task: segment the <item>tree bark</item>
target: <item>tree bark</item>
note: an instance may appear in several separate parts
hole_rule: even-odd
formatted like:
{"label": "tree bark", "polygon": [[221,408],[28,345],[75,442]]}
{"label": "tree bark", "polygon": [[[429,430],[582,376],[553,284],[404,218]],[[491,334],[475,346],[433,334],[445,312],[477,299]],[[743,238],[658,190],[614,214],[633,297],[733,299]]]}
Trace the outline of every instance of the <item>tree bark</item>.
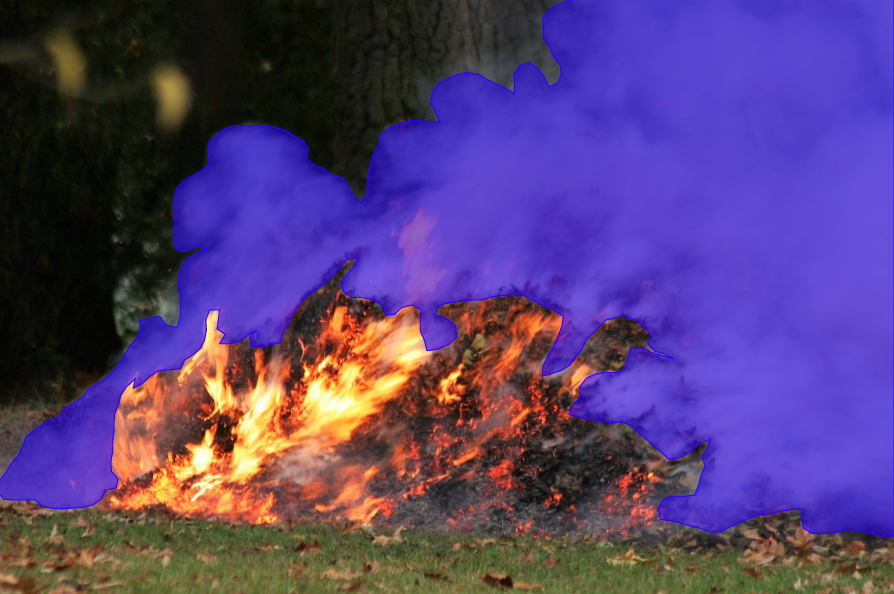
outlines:
{"label": "tree bark", "polygon": [[415,0],[357,0],[348,2],[333,2],[333,44],[334,58],[332,84],[334,131],[332,141],[333,173],[344,176],[356,196],[361,197],[365,192],[367,170],[380,134],[392,125],[409,120],[436,120],[429,102],[431,92],[438,82],[457,73],[474,72],[511,89],[513,72],[520,63],[531,62],[542,70],[551,84],[558,79],[559,69],[542,38],[541,17],[559,0],[445,0],[422,2]]}

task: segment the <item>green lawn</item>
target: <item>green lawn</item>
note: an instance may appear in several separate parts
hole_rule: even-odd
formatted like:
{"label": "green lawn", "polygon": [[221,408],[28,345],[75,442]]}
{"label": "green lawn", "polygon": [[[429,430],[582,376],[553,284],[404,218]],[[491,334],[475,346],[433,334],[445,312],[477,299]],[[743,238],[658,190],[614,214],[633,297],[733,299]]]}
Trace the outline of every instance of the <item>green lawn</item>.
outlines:
{"label": "green lawn", "polygon": [[869,594],[894,591],[893,552],[886,546],[862,550],[859,546],[819,547],[813,563],[802,565],[792,544],[764,557],[765,565],[745,560],[741,551],[725,549],[630,548],[626,545],[590,542],[536,541],[528,537],[489,539],[434,533],[402,533],[396,539],[364,529],[316,525],[284,526],[237,526],[207,521],[171,520],[146,515],[111,513],[95,509],[55,512],[31,505],[0,502],[0,592],[71,594],[79,592],[215,593],[430,592],[483,593],[511,589],[556,593],[656,593],[781,592]]}

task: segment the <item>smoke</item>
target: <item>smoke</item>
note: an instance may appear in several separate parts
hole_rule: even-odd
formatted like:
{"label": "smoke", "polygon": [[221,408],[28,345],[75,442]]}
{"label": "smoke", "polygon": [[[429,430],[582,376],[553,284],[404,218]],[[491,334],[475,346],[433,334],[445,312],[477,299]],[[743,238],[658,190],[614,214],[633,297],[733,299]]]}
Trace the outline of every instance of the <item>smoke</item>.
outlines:
{"label": "smoke", "polygon": [[[175,329],[156,319],[144,321],[139,335],[103,388],[110,418],[125,383],[176,367],[200,347],[205,315],[218,308],[225,344],[249,338],[253,347],[278,343],[295,308],[350,258],[358,261],[341,284],[347,295],[378,301],[389,316],[410,304],[420,309],[420,328],[429,351],[451,343],[457,329],[435,312],[445,303],[521,294],[562,314],[563,328],[544,366],[544,376],[566,368],[605,319],[622,316],[635,319],[654,336],[650,350],[632,352],[626,370],[585,380],[571,414],[587,419],[628,423],[667,457],[679,458],[709,439],[701,483],[694,495],[667,499],[659,517],[717,532],[758,514],[801,508],[805,530],[818,533],[853,531],[894,536],[894,408],[892,404],[892,87],[890,3],[741,1],[728,3],[568,0],[544,16],[544,37],[562,71],[554,86],[530,63],[517,68],[512,92],[476,74],[456,74],[435,87],[431,102],[439,122],[404,122],[383,132],[369,171],[367,194],[359,205],[344,181],[307,162],[307,145],[281,129],[257,126],[229,127],[209,143],[209,165],[179,186],[175,198],[174,242],[181,252],[201,248],[180,270],[180,321]],[[96,453],[89,487],[72,491],[65,479],[86,467],[50,455],[63,447],[42,428],[34,432],[0,483],[0,495],[65,506],[93,504],[113,483]],[[83,436],[76,417],[70,418],[73,439]],[[41,482],[26,468],[41,467]]]}

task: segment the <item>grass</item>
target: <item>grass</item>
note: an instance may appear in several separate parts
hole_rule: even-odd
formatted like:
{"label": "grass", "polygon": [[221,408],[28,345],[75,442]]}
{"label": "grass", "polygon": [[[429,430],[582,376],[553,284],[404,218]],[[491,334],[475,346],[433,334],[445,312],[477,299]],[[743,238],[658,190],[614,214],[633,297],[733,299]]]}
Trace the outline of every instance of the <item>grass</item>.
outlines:
{"label": "grass", "polygon": [[629,547],[606,543],[533,540],[529,537],[490,539],[435,533],[405,533],[394,539],[327,525],[271,526],[239,526],[215,522],[166,519],[134,514],[110,513],[94,509],[55,512],[27,504],[0,503],[0,592],[71,594],[78,592],[154,593],[271,593],[378,592],[485,593],[509,589],[508,574],[513,588],[548,593],[687,593],[782,592],[864,594],[894,591],[894,570],[890,558],[864,551],[857,559],[831,555],[801,568],[793,555],[759,567],[743,560],[741,552],[730,549],[689,551],[664,547],[627,552]]}

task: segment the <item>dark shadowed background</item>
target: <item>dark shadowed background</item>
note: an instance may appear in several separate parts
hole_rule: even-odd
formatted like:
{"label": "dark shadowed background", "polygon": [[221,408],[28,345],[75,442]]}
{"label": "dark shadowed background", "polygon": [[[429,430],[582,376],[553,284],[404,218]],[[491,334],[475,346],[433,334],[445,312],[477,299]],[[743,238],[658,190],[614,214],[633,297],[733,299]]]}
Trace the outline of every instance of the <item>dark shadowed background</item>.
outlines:
{"label": "dark shadowed background", "polygon": [[251,122],[285,128],[308,143],[310,160],[347,180],[356,195],[363,196],[367,168],[380,133],[393,124],[412,119],[434,119],[428,96],[437,82],[458,72],[476,72],[509,88],[516,65],[532,61],[553,83],[560,73],[541,37],[541,18],[557,0],[359,0],[350,2],[269,0],[247,4],[236,0],[76,2],[38,0],[0,5],[0,301],[0,403],[55,396],[66,398],[105,375],[135,335],[139,319],[161,314],[170,325],[177,322],[175,274],[185,254],[178,254],[172,245],[172,200],[177,184],[206,165],[206,142],[226,126]]}

